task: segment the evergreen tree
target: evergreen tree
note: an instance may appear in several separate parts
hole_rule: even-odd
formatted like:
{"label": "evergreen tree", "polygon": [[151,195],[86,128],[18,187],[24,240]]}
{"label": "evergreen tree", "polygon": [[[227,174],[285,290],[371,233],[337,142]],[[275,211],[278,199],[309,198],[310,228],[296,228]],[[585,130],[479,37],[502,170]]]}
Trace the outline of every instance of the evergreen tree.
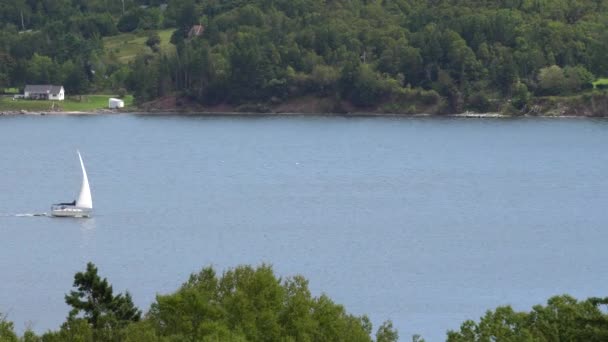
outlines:
{"label": "evergreen tree", "polygon": [[98,274],[97,268],[94,264],[89,262],[85,272],[79,272],[75,274],[73,286],[77,289],[71,291],[70,294],[65,296],[65,302],[73,308],[69,314],[69,319],[73,321],[81,312],[85,319],[91,324],[93,328],[100,328],[104,324],[113,325],[133,321],[138,321],[141,316],[141,311],[136,308],[129,293],[114,296],[112,287],[108,282],[106,278],[101,278]]}

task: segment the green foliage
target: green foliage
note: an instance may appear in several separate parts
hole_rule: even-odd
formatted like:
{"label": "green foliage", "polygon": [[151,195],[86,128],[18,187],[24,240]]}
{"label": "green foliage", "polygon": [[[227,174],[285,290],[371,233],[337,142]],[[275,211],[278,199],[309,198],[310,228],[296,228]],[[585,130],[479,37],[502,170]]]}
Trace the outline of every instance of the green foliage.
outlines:
{"label": "green foliage", "polygon": [[34,54],[29,62],[27,66],[27,73],[26,78],[29,83],[38,84],[53,84],[59,82],[58,67],[56,63],[50,58],[46,56],[42,56],[37,54]]}
{"label": "green foliage", "polygon": [[398,340],[398,333],[393,327],[393,325],[391,321],[385,321],[379,328],[376,334],[376,342],[397,342]]}
{"label": "green foliage", "polygon": [[418,94],[422,103],[428,105],[434,105],[438,103],[440,99],[440,96],[436,91],[432,90],[426,91],[422,90],[424,91],[419,91]]}
{"label": "green foliage", "polygon": [[425,342],[425,340],[420,336],[422,335],[416,334],[412,336],[412,342]]}
{"label": "green foliage", "polygon": [[476,93],[471,96],[468,100],[468,107],[474,110],[479,113],[486,113],[490,111],[491,109],[491,104],[488,98],[482,93]]}
{"label": "green foliage", "polygon": [[[371,342],[372,325],[366,316],[358,317],[347,313],[343,306],[336,304],[325,295],[313,298],[308,287],[308,282],[302,275],[282,279],[277,277],[270,266],[262,265],[258,267],[240,266],[226,271],[219,277],[210,266],[193,275],[174,294],[158,295],[145,317],[141,320],[128,295],[114,296],[107,280],[99,278],[96,267],[88,262],[86,272],[77,272],[74,284],[78,291],[72,291],[66,300],[74,309],[58,331],[49,331],[39,337],[31,332],[26,332],[21,340],[29,342],[61,342],[65,341],[84,342],[120,342],[225,341],[234,342],[257,341],[352,341]],[[13,331],[13,323],[0,319],[0,342],[14,342],[20,341]],[[379,342],[396,341],[398,336],[389,320],[377,332]],[[78,312],[83,312],[82,317],[76,317]]]}
{"label": "green foliage", "polygon": [[123,88],[119,88],[117,92],[117,96],[122,99],[123,97],[124,99],[127,95],[127,93],[126,89]]}
{"label": "green foliage", "polygon": [[[236,105],[281,102],[299,97],[338,98],[360,107],[375,108],[393,102],[407,88],[426,91],[433,90],[442,97],[437,101],[448,111],[487,107],[483,99],[470,95],[482,91],[505,102],[516,95],[514,85],[520,82],[536,95],[558,95],[585,92],[595,75],[608,75],[608,61],[605,57],[608,44],[608,6],[598,0],[486,1],[405,1],[233,0],[169,0],[165,11],[158,0],[108,1],[104,0],[70,1],[0,0],[0,87],[22,87],[28,83],[67,83],[71,94],[127,88],[142,102],[169,94],[187,97],[205,104],[230,103]],[[189,36],[192,25],[204,25],[201,36]],[[135,81],[145,73],[151,75],[143,81]],[[122,68],[127,63],[134,63],[126,72]],[[145,63],[135,60],[139,54]],[[153,31],[151,40],[146,31]],[[168,30],[157,31],[162,26]]]}
{"label": "green foliage", "polygon": [[324,65],[315,65],[312,71],[311,76],[312,85],[311,86],[311,90],[316,92],[321,95],[330,95],[336,92],[335,88],[340,77],[340,71],[335,67]]}
{"label": "green foliage", "polygon": [[138,56],[131,66],[131,72],[126,82],[128,87],[134,90],[134,95],[137,100],[141,102],[150,100],[158,96],[158,89],[157,85],[158,79],[158,62],[153,61],[152,56],[141,55],[143,56]]}
{"label": "green foliage", "polygon": [[114,296],[112,287],[105,278],[101,279],[97,273],[97,269],[94,264],[88,262],[86,272],[79,272],[75,274],[73,286],[77,289],[70,292],[70,294],[65,296],[66,303],[72,307],[68,320],[74,321],[79,313],[83,313],[85,319],[91,324],[93,328],[98,328],[117,325],[139,320],[141,316],[141,312],[135,307],[128,292]]}
{"label": "green foliage", "polygon": [[55,332],[50,331],[42,335],[42,342],[62,342],[66,341],[81,342],[92,342],[97,340],[94,337],[94,330],[86,319],[75,319],[69,318],[66,322],[62,324],[60,330]]}
{"label": "green foliage", "polygon": [[308,282],[302,277],[298,276],[280,281],[269,266],[263,265],[257,268],[242,266],[226,272],[219,278],[211,267],[193,275],[174,295],[158,296],[149,313],[149,317],[159,336],[197,340],[215,339],[226,340],[272,341],[291,340],[324,340],[371,341],[361,318],[347,314],[342,306],[334,304],[327,296],[316,298],[312,297],[308,288]]}
{"label": "green foliage", "polygon": [[454,342],[465,341],[469,342],[494,340],[499,341],[605,341],[608,337],[608,316],[600,309],[600,305],[605,305],[607,301],[603,299],[591,298],[584,301],[579,301],[569,296],[565,295],[550,298],[545,306],[537,305],[529,312],[515,312],[510,306],[500,307],[493,311],[488,311],[485,316],[481,318],[479,322],[469,321],[464,322],[458,332],[452,331],[448,332],[448,342]]}
{"label": "green foliage", "polygon": [[539,82],[539,87],[543,95],[556,95],[568,92],[575,92],[584,89],[592,88],[592,83],[595,78],[584,66],[580,65],[572,66],[568,66],[563,69],[555,65],[540,70],[538,78]]}
{"label": "green foliage", "polygon": [[14,328],[13,323],[6,320],[6,316],[0,314],[0,341],[5,342],[18,342],[19,340],[17,336],[14,332]]}
{"label": "green foliage", "polygon": [[530,101],[531,95],[526,85],[521,82],[517,82],[513,87],[513,95],[511,105],[512,103],[513,107],[519,110],[523,109],[528,103]]}
{"label": "green foliage", "polygon": [[579,91],[582,89],[587,89],[592,87],[592,83],[595,79],[594,75],[589,72],[585,67],[581,65],[575,66],[569,66],[564,68],[564,75],[566,79],[566,87],[571,91]]}
{"label": "green foliage", "polygon": [[543,68],[539,71],[538,79],[539,83],[539,87],[543,95],[557,95],[563,92],[565,88],[566,79],[562,70],[558,65],[554,65],[549,67]]}
{"label": "green foliage", "polygon": [[595,89],[596,88],[599,86],[608,86],[608,78],[600,78],[596,80],[592,83]]}
{"label": "green foliage", "polygon": [[[90,112],[108,108],[108,101],[110,97],[118,97],[118,95],[114,96],[108,95],[87,95],[85,96],[70,96],[64,101],[29,100],[14,100],[10,97],[0,97],[0,111],[18,111],[22,110],[34,112],[43,112],[55,110]],[[129,95],[124,96],[125,106],[133,106],[133,97]]]}
{"label": "green foliage", "polygon": [[41,342],[42,340],[42,338],[36,335],[32,330],[29,329],[25,331],[23,336],[21,339],[22,342]]}
{"label": "green foliage", "polygon": [[162,28],[162,14],[160,9],[155,7],[149,7],[141,12],[139,15],[138,29],[143,30],[156,30]]}
{"label": "green foliage", "polygon": [[[116,63],[112,69],[116,70],[125,67],[127,63],[133,61],[137,55],[144,54],[149,51],[147,47],[149,47],[146,43],[151,35],[158,34],[160,41],[157,46],[161,52],[171,54],[175,49],[170,43],[170,37],[174,30],[154,30],[147,33],[126,33],[104,38],[103,43],[105,50],[104,60],[111,64]],[[122,83],[114,86],[124,86],[124,76]]]}
{"label": "green foliage", "polygon": [[364,64],[357,68],[354,75],[350,99],[357,105],[362,106],[371,106],[376,104],[382,100],[382,96],[384,92],[382,88],[382,81],[379,75],[373,71],[369,65]]}
{"label": "green foliage", "polygon": [[[157,296],[148,313],[141,320],[128,295],[114,296],[107,280],[99,278],[95,265],[88,263],[86,272],[77,272],[74,285],[78,289],[65,298],[75,310],[84,312],[83,317],[76,317],[74,310],[57,331],[49,331],[39,336],[28,330],[20,339],[14,332],[13,323],[6,320],[6,316],[0,316],[0,342],[120,342],[227,341],[231,342],[262,341],[359,341],[371,342],[372,326],[367,316],[353,316],[325,295],[313,298],[308,287],[308,281],[302,276],[278,278],[268,264],[257,267],[241,266],[225,271],[219,276],[212,267],[203,268],[199,273],[193,274],[175,293]],[[458,331],[447,331],[447,342],[524,341],[581,341],[598,342],[608,340],[608,298],[593,297],[581,302],[567,295],[551,297],[545,305],[536,305],[528,312],[516,312],[508,305],[488,311],[478,322],[471,320],[464,321]],[[376,330],[375,342],[398,342],[399,336],[390,320],[385,322]],[[425,342],[420,335],[413,335],[412,342]]]}
{"label": "green foliage", "polygon": [[65,91],[69,94],[83,94],[88,92],[90,83],[87,75],[85,71],[85,65],[78,63],[74,63],[71,61],[66,61],[62,66],[61,71],[64,76],[63,80],[59,82],[52,82],[55,83],[63,84]]}
{"label": "green foliage", "polygon": [[161,40],[160,35],[156,32],[151,32],[148,36],[146,43],[147,46],[154,50],[154,48],[158,46],[161,42]]}
{"label": "green foliage", "polygon": [[140,16],[138,12],[136,11],[131,11],[126,13],[120,18],[120,19],[117,25],[118,30],[122,32],[131,32],[135,30],[139,26],[140,20]]}

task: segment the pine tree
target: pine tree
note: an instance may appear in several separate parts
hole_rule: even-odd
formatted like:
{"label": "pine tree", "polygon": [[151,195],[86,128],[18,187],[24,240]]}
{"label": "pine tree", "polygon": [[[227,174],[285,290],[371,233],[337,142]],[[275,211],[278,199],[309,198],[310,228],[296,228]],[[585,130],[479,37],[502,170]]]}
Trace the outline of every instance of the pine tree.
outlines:
{"label": "pine tree", "polygon": [[88,262],[86,272],[79,272],[75,274],[73,286],[78,289],[65,296],[65,302],[73,308],[69,314],[69,319],[74,319],[82,312],[87,321],[95,328],[101,327],[104,323],[115,322],[139,321],[142,312],[135,306],[129,293],[114,296],[112,287],[108,282],[106,278],[101,279],[98,273],[98,269],[93,263]]}

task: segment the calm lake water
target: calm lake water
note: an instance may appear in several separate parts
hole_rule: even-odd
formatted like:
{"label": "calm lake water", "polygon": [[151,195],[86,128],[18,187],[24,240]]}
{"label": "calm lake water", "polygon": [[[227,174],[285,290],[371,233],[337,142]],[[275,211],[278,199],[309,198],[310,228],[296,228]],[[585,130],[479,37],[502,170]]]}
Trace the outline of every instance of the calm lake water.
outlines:
{"label": "calm lake water", "polygon": [[[553,295],[568,293],[579,298],[606,296],[608,224],[608,121],[573,119],[429,119],[310,117],[190,117],[125,115],[121,116],[0,117],[0,310],[22,331],[28,326],[39,332],[58,328],[69,312],[63,295],[70,291],[74,273],[83,270],[87,261],[93,261],[118,291],[130,290],[138,306],[148,309],[156,293],[174,292],[189,275],[210,264],[221,270],[241,264],[271,263],[280,276],[301,274],[308,278],[314,295],[324,292],[355,314],[369,314],[375,330],[380,322],[392,318],[404,342],[417,332],[430,341],[444,340],[447,329],[457,329],[465,319],[478,319],[487,310],[507,303],[523,311]],[[81,183],[76,149],[81,150],[89,174],[96,216],[89,220],[18,217],[14,214],[46,212],[52,202],[73,200]]]}

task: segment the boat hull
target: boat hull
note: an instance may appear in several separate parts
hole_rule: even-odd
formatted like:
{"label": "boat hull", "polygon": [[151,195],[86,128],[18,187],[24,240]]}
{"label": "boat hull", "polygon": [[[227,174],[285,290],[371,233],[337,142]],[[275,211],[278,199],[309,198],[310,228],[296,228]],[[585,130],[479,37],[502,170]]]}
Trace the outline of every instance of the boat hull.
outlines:
{"label": "boat hull", "polygon": [[73,206],[68,206],[62,205],[60,206],[53,206],[51,209],[51,216],[56,217],[65,217],[86,218],[92,216],[92,209]]}

